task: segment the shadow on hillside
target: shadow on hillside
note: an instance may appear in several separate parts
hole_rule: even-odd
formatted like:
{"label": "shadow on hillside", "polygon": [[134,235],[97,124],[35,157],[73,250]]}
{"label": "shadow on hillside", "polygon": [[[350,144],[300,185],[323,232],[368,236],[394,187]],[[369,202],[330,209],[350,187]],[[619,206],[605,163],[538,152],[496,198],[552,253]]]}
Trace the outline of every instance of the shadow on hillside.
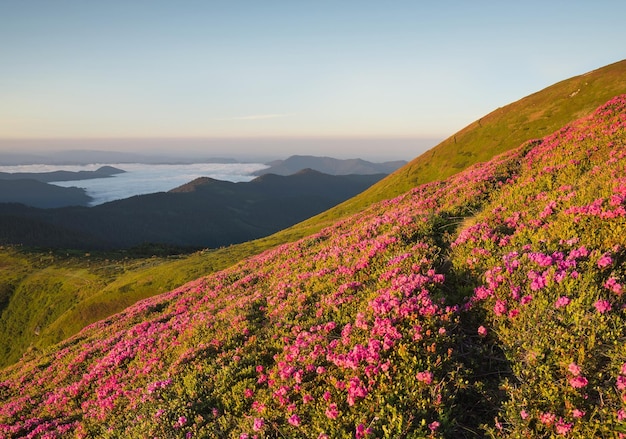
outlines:
{"label": "shadow on hillside", "polygon": [[475,287],[481,284],[480,280],[468,272],[456,270],[451,264],[446,264],[441,268],[446,277],[447,291],[447,299],[461,308],[458,332],[458,343],[452,358],[460,365],[463,383],[457,394],[456,406],[452,411],[457,428],[451,438],[467,438],[486,437],[486,426],[493,426],[497,416],[507,398],[507,393],[504,389],[504,384],[508,381],[516,382],[510,363],[499,346],[497,334],[489,332],[485,335],[479,335],[478,328],[482,326],[488,326],[485,321],[485,310],[475,307],[470,310],[464,308]]}

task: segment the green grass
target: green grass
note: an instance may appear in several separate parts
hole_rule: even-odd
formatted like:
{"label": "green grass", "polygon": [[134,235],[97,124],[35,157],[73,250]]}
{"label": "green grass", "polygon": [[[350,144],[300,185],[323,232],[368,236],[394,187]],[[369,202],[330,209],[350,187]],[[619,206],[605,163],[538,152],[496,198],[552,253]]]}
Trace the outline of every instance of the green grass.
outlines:
{"label": "green grass", "polygon": [[137,301],[172,289],[186,282],[230,266],[244,259],[280,244],[293,241],[316,232],[340,219],[358,212],[375,202],[397,196],[422,183],[444,179],[478,162],[483,162],[528,140],[543,136],[588,113],[612,97],[626,92],[626,61],[621,61],[574,78],[570,78],[492,112],[455,134],[361,194],[317,216],[268,237],[215,250],[200,252],[181,257],[126,258],[118,256],[55,255],[4,248],[0,252],[0,367],[13,363],[28,349],[43,349],[76,333],[85,326],[118,312]]}

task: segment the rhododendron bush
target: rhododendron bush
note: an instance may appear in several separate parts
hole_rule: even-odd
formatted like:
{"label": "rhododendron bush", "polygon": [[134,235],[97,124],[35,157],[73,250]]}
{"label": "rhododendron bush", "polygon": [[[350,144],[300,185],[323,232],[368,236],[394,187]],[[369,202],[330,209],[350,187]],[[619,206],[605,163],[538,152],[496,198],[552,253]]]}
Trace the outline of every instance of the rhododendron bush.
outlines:
{"label": "rhododendron bush", "polygon": [[626,331],[624,303],[626,244],[626,97],[617,97],[587,117],[543,139],[529,142],[510,152],[442,181],[420,186],[399,197],[375,205],[312,236],[268,251],[223,271],[139,303],[124,312],[90,326],[44,355],[33,355],[0,373],[0,437],[99,437],[315,438],[534,437],[611,437],[626,432]]}
{"label": "rhododendron bush", "polygon": [[611,437],[626,434],[626,347],[625,301],[622,292],[626,277],[624,262],[626,258],[626,102],[622,95],[598,109],[593,116],[579,121],[537,142],[525,156],[514,184],[503,187],[489,205],[460,233],[452,244],[455,268],[481,280],[465,307],[471,310],[484,309],[486,326],[492,328],[488,341],[503,351],[513,374],[502,384],[507,393],[498,421],[491,432],[499,436],[530,437]]}

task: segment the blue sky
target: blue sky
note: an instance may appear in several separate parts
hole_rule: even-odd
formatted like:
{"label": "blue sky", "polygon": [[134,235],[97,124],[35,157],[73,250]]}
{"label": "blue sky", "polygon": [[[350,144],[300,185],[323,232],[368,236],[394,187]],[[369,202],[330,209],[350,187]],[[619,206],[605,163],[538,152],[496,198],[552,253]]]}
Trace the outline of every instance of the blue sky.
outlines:
{"label": "blue sky", "polygon": [[61,0],[0,0],[0,152],[25,147],[52,148],[71,147],[113,149],[209,150],[219,156],[262,150],[279,155],[298,153],[410,159],[488,112],[562,80],[626,58],[625,2],[593,1],[480,1],[321,1]]}

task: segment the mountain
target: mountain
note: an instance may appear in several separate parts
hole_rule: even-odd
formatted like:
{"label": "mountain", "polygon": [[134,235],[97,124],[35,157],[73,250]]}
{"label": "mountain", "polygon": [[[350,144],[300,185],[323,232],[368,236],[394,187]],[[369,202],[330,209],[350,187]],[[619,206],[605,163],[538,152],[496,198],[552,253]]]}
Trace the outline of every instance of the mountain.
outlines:
{"label": "mountain", "polygon": [[324,173],[332,175],[339,175],[358,174],[362,175],[377,174],[389,174],[406,165],[407,161],[392,161],[381,163],[374,163],[360,159],[338,159],[327,157],[322,157],[295,155],[283,160],[279,160],[268,163],[269,168],[257,171],[256,175],[272,174],[283,175],[291,175],[303,169],[312,169]]}
{"label": "mountain", "polygon": [[26,172],[12,173],[0,172],[0,180],[11,180],[28,179],[45,182],[73,181],[90,179],[111,177],[118,174],[126,172],[127,171],[110,166],[103,166],[94,171],[63,171],[63,170],[47,172]]}
{"label": "mountain", "polygon": [[[514,132],[521,142],[540,137],[548,122],[555,130],[591,112],[594,107],[621,93],[625,93],[626,62],[622,61],[561,82],[497,110],[498,117],[483,118],[462,130],[466,135],[463,142],[453,143],[454,135],[436,147],[443,153],[434,155],[430,151],[417,158],[409,165],[384,179],[359,195],[310,219],[269,236],[235,245],[191,254],[186,256],[150,257],[161,254],[161,248],[143,247],[137,252],[125,251],[121,253],[84,256],[84,252],[39,252],[28,249],[4,247],[0,252],[0,292],[8,297],[6,310],[0,315],[0,345],[12,350],[10,355],[0,354],[0,366],[12,363],[27,349],[40,350],[67,338],[86,326],[123,310],[137,301],[172,289],[201,275],[219,271],[271,248],[317,233],[324,227],[365,209],[377,200],[393,198],[417,181],[429,182],[433,175],[417,171],[447,166],[444,157],[455,157],[457,148],[473,149],[489,156],[490,150],[479,145],[497,143],[498,136],[506,139],[505,147],[515,147],[510,138]],[[62,230],[63,239],[85,242],[84,237]],[[537,118],[528,116],[542,111],[547,117],[540,125]],[[46,236],[45,225],[37,222],[39,235]],[[48,235],[58,233],[58,229],[49,230]],[[569,98],[579,87],[580,92]],[[562,106],[555,106],[554,101],[560,102]],[[146,259],[136,255],[149,255]]]}
{"label": "mountain", "polygon": [[49,184],[33,179],[4,179],[0,176],[0,203],[22,203],[26,205],[41,208],[55,208],[67,206],[80,206],[87,205],[92,199],[86,193],[84,189],[73,187],[66,188]]}
{"label": "mountain", "polygon": [[[20,173],[12,173],[0,172],[0,203],[19,203],[29,206],[43,209],[73,206],[87,206],[93,199],[87,195],[84,189],[76,187],[62,187],[45,183],[60,181],[71,181],[98,178],[107,178],[126,171],[109,166],[103,166],[94,171],[57,171],[37,173],[24,172]],[[50,236],[43,241],[50,239],[62,242],[58,239],[58,233],[48,230]],[[4,239],[10,238],[11,234],[5,229],[2,234]],[[28,229],[19,227],[23,232],[28,233]],[[2,222],[8,223],[7,217]],[[0,237],[0,242],[5,242]]]}
{"label": "mountain", "polygon": [[611,99],[589,115],[445,179],[417,186],[394,198],[378,202],[307,237],[271,249],[161,295],[149,298],[89,327],[44,353],[28,353],[19,363],[0,372],[0,432],[6,437],[320,437],[330,438],[407,437],[617,437],[624,431],[626,378],[625,322],[626,200],[626,94]]}
{"label": "mountain", "polygon": [[[44,227],[49,224],[51,231],[47,234],[34,233],[19,227],[12,227],[0,236],[1,243],[40,247],[69,248],[88,250],[129,248],[147,243],[194,248],[214,248],[259,238],[283,229],[329,208],[359,193],[385,176],[381,174],[362,176],[333,176],[310,170],[305,170],[290,176],[264,175],[250,182],[235,183],[205,178],[199,179],[169,192],[136,196],[91,207],[69,207],[61,209],[29,209],[13,204],[0,205],[0,219],[5,222],[35,221]],[[64,243],[52,229],[63,228],[68,241]]]}

